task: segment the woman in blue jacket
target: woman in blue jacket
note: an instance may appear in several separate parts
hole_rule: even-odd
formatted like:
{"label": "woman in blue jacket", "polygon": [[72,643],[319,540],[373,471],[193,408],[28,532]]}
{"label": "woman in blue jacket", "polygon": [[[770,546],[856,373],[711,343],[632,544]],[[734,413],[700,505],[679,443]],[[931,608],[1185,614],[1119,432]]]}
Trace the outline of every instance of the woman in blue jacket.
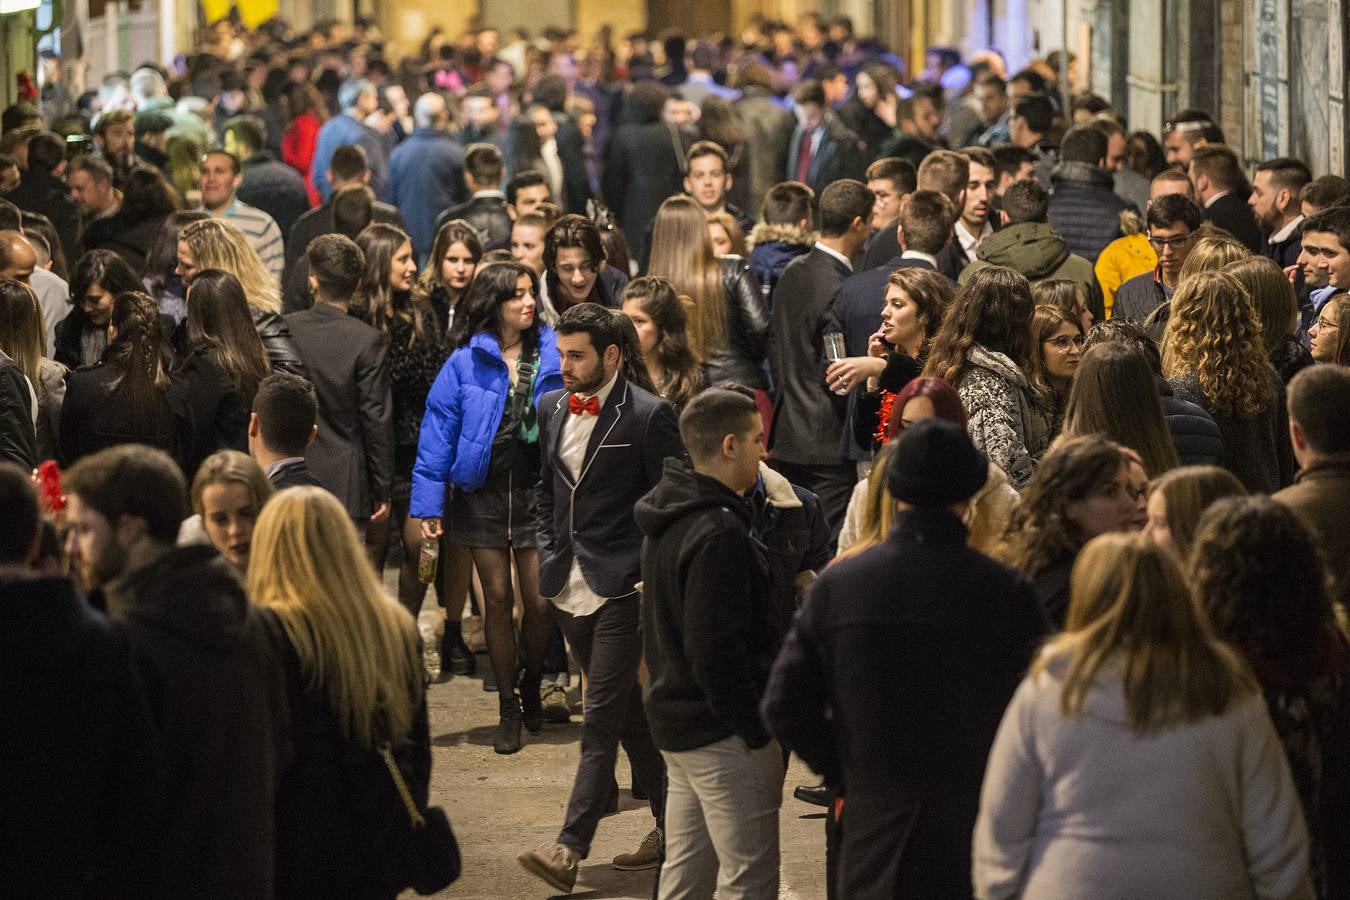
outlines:
{"label": "woman in blue jacket", "polygon": [[[522,722],[533,733],[543,726],[539,684],[552,624],[546,600],[540,599],[534,506],[540,473],[536,404],[545,393],[562,388],[559,357],[552,329],[537,320],[538,279],[528,267],[512,262],[489,265],[478,272],[456,317],[450,340],[457,348],[441,370],[430,391],[420,433],[412,481],[411,515],[420,519],[423,538],[438,540],[443,530],[450,542],[469,547],[483,586],[486,642],[499,693],[501,719],[493,750],[504,755],[520,750]],[[514,558],[524,610],[522,626],[525,659],[518,698],[511,564]],[[444,509],[447,483],[454,486],[448,510]]]}

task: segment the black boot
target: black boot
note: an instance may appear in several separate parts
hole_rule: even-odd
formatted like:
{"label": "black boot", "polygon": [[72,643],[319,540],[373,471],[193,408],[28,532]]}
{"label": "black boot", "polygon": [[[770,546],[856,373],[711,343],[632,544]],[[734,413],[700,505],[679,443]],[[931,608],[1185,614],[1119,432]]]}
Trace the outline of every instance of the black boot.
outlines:
{"label": "black boot", "polygon": [[513,695],[508,698],[501,698],[499,705],[500,718],[498,732],[493,744],[494,751],[498,754],[506,755],[518,752],[522,746],[521,730],[522,720],[519,699]]}
{"label": "black boot", "polygon": [[472,675],[476,671],[475,658],[464,642],[462,635],[462,627],[459,622],[452,623],[447,620],[442,640],[441,655],[443,678],[446,673],[457,675]]}
{"label": "black boot", "polygon": [[543,719],[542,714],[541,681],[541,675],[525,673],[520,678],[519,689],[524,727],[531,733],[537,733],[542,729]]}

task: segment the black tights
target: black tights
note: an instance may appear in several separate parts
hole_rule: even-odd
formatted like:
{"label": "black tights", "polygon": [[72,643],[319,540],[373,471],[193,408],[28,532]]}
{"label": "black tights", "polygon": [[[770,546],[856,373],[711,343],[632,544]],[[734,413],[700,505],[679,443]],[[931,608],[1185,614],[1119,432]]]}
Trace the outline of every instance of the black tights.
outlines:
{"label": "black tights", "polygon": [[516,573],[519,578],[523,609],[522,631],[524,654],[524,670],[528,679],[538,678],[551,634],[552,621],[547,601],[539,596],[538,551],[533,549],[506,550],[474,547],[471,552],[483,589],[483,609],[485,637],[489,656],[498,687],[499,697],[506,699],[515,697],[517,670],[517,644],[513,618],[514,602],[511,561],[514,555]]}
{"label": "black tights", "polygon": [[378,573],[382,577],[392,537],[395,532],[401,533],[403,544],[403,557],[398,580],[398,597],[401,604],[408,609],[416,621],[425,597],[426,587],[418,578],[418,563],[422,540],[420,532],[420,520],[409,516],[409,503],[406,497],[392,503],[390,515],[382,522],[369,522],[366,529],[366,546]]}

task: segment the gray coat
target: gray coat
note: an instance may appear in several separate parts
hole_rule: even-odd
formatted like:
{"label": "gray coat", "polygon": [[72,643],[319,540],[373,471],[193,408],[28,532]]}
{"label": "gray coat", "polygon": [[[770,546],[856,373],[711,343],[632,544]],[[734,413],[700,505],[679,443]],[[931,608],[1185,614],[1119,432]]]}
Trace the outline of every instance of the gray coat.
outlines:
{"label": "gray coat", "polygon": [[1043,397],[1008,356],[977,344],[972,347],[966,363],[955,385],[969,416],[968,430],[974,444],[1005,472],[1014,488],[1020,490],[1029,482],[1040,459],[1050,443],[1051,416]]}

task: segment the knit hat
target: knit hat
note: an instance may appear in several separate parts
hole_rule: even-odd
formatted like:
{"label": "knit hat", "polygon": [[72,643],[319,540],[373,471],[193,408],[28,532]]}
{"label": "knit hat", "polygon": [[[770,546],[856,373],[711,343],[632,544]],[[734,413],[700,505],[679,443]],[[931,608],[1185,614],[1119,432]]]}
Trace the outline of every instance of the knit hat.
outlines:
{"label": "knit hat", "polygon": [[169,130],[174,125],[174,120],[166,113],[153,110],[138,112],[134,119],[136,136],[140,137],[149,134],[158,134]]}
{"label": "knit hat", "polygon": [[985,455],[973,446],[965,428],[943,419],[932,418],[920,421],[906,428],[899,441],[886,473],[888,490],[898,500],[917,507],[946,507],[969,499],[982,488],[988,478],[988,464]]}

